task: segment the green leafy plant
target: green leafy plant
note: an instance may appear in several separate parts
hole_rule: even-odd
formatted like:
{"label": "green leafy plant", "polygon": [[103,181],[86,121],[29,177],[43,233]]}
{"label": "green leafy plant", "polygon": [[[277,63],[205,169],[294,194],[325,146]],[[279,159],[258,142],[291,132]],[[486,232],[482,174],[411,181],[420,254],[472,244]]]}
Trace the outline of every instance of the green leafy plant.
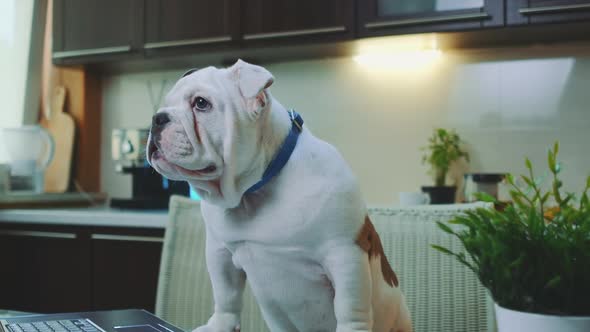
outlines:
{"label": "green leafy plant", "polygon": [[[439,229],[457,237],[464,244],[465,252],[453,252],[444,247],[433,245],[435,249],[453,256],[477,274],[480,281],[490,292],[495,301],[502,307],[521,311],[548,314],[590,316],[590,205],[588,197],[590,186],[590,176],[578,200],[574,194],[561,192],[562,183],[558,176],[561,168],[557,160],[559,146],[556,142],[548,154],[549,169],[552,175],[551,189],[543,190],[540,181],[535,176],[531,162],[527,157],[525,164],[529,174],[520,176],[526,185],[521,188],[512,176],[506,177],[511,189],[512,203],[502,210],[480,208],[458,216],[450,221],[450,225],[438,222]],[[479,198],[485,201],[497,203],[493,197],[479,193]]]}
{"label": "green leafy plant", "polygon": [[422,161],[425,164],[429,164],[431,168],[429,172],[433,175],[436,186],[444,186],[445,182],[446,176],[452,163],[463,157],[469,162],[469,154],[460,147],[461,140],[458,134],[453,130],[448,131],[442,128],[437,128],[429,139],[429,144],[421,149],[425,152]]}

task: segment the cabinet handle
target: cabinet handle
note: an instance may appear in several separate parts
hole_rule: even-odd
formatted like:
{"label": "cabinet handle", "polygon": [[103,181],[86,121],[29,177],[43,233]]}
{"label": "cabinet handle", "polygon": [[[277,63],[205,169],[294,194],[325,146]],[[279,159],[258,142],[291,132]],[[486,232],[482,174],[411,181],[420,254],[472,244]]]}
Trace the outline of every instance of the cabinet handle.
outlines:
{"label": "cabinet handle", "polygon": [[573,5],[551,6],[534,7],[522,8],[519,9],[519,13],[523,15],[539,14],[550,13],[562,12],[567,11],[579,11],[590,10],[590,4],[577,4]]}
{"label": "cabinet handle", "polygon": [[146,242],[163,242],[163,237],[145,236],[126,235],[104,234],[92,234],[91,239],[96,240],[100,240],[123,241]]}
{"label": "cabinet handle", "polygon": [[18,236],[25,237],[49,238],[70,239],[76,239],[77,235],[74,233],[55,232],[35,231],[10,230],[0,230],[0,235]]}
{"label": "cabinet handle", "polygon": [[427,24],[431,24],[445,22],[463,21],[488,19],[492,17],[490,14],[483,12],[482,13],[478,13],[458,15],[451,15],[434,17],[430,17],[407,19],[396,20],[377,22],[366,23],[364,26],[368,29],[375,29],[391,27],[396,27],[414,25]]}
{"label": "cabinet handle", "polygon": [[243,40],[258,40],[279,38],[283,37],[302,36],[322,34],[332,33],[337,32],[344,32],[347,30],[345,26],[335,26],[333,27],[320,28],[314,29],[310,29],[294,30],[282,32],[257,33],[253,34],[247,34],[243,35]]}
{"label": "cabinet handle", "polygon": [[146,49],[158,49],[175,47],[182,46],[186,46],[206,44],[214,43],[227,42],[232,40],[231,36],[219,36],[221,37],[204,38],[192,39],[172,41],[154,42],[149,43],[145,43],[143,47]]}
{"label": "cabinet handle", "polygon": [[131,46],[116,46],[114,47],[97,48],[89,49],[78,50],[66,51],[54,52],[52,56],[55,59],[73,57],[95,55],[101,55],[121,53],[130,52],[131,50]]}

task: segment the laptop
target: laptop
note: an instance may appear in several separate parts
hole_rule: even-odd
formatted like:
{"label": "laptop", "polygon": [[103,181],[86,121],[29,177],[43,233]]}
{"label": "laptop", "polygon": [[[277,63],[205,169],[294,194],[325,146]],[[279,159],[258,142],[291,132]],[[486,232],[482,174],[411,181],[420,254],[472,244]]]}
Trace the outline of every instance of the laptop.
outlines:
{"label": "laptop", "polygon": [[183,330],[173,325],[162,320],[145,310],[130,309],[128,310],[121,310],[52,314],[48,314],[32,315],[13,317],[0,320],[0,332],[184,332]]}

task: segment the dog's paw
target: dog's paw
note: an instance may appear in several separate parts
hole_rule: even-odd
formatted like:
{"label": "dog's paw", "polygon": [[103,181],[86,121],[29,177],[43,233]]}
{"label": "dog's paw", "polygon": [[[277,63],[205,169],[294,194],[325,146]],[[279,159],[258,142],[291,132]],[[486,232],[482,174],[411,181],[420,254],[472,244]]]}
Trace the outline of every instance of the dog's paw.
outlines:
{"label": "dog's paw", "polygon": [[197,328],[192,331],[194,332],[240,332],[239,317],[238,315],[230,313],[214,313],[209,320],[206,325]]}

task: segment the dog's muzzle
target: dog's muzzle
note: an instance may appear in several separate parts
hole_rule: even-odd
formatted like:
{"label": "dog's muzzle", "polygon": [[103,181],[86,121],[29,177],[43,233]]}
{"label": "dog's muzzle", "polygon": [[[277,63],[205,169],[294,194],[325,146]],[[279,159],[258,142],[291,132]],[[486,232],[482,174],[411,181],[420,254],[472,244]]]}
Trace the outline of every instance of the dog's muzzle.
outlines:
{"label": "dog's muzzle", "polygon": [[152,117],[152,122],[151,131],[153,135],[159,135],[162,131],[166,125],[170,123],[170,116],[165,112],[161,112],[156,114]]}
{"label": "dog's muzzle", "polygon": [[160,148],[159,144],[161,139],[161,134],[164,129],[171,121],[169,114],[165,112],[159,112],[152,117],[152,122],[150,131],[150,135],[148,143],[148,152],[147,159],[149,163],[152,157],[159,157],[154,155],[154,151],[158,154]]}
{"label": "dog's muzzle", "polygon": [[162,133],[167,126],[172,123],[170,114],[166,112],[159,112],[152,117],[152,123],[150,132],[150,136],[147,143],[148,144],[147,153],[147,161],[151,164],[157,160],[162,160],[174,166],[181,174],[186,176],[207,177],[213,175],[218,172],[218,166],[212,163],[203,168],[195,169],[190,169],[179,165],[178,161],[170,160],[166,158],[162,149]]}

